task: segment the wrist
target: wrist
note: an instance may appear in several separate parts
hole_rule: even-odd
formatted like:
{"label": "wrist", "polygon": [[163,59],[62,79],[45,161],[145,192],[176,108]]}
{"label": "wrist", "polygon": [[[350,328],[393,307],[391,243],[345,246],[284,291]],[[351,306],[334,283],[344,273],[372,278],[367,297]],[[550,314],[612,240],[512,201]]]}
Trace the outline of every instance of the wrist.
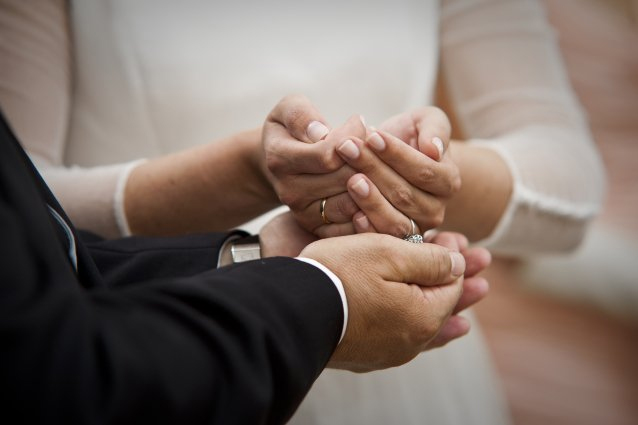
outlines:
{"label": "wrist", "polygon": [[251,166],[252,173],[255,177],[255,183],[259,191],[263,196],[265,203],[273,207],[281,204],[273,186],[273,177],[267,167],[264,149],[262,143],[262,129],[258,128],[246,132],[241,135],[246,143],[246,148],[245,150],[247,163]]}
{"label": "wrist", "polygon": [[480,240],[489,236],[497,225],[507,206],[513,189],[513,179],[507,165],[497,152],[491,149],[473,143],[452,141],[448,153],[460,169],[462,183],[461,190],[448,202],[444,224],[439,229],[456,231],[464,234],[472,241]]}

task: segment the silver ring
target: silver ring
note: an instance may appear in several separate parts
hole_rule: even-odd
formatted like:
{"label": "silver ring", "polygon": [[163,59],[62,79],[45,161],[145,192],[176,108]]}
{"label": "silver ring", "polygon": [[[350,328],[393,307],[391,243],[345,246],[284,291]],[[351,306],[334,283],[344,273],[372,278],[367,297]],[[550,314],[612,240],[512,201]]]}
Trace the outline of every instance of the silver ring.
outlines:
{"label": "silver ring", "polygon": [[403,238],[405,240],[412,243],[424,243],[423,236],[415,231],[417,227],[416,224],[413,219],[410,219],[411,229],[411,233],[407,235]]}

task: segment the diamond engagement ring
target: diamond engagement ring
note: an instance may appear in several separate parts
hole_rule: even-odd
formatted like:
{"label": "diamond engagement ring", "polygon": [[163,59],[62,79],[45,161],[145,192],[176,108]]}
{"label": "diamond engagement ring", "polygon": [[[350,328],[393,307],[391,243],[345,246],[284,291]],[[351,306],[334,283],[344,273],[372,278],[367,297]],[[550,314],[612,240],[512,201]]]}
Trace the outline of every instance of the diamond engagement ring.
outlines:
{"label": "diamond engagement ring", "polygon": [[423,236],[416,231],[416,224],[413,219],[410,219],[411,229],[411,233],[405,236],[403,239],[409,242],[414,243],[424,243]]}

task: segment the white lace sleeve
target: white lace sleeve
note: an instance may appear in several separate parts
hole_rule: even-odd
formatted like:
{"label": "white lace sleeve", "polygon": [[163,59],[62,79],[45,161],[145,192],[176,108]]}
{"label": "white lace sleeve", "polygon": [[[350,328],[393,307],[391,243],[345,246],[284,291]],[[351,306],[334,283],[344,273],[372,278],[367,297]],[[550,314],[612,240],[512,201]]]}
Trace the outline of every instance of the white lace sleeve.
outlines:
{"label": "white lace sleeve", "polygon": [[505,213],[491,236],[481,243],[502,254],[517,255],[569,250],[578,245],[584,234],[587,224],[601,208],[604,192],[604,171],[582,110],[571,89],[554,33],[539,2],[532,0],[449,0],[443,2],[441,29],[442,53],[441,64],[449,95],[465,137],[470,141],[495,150],[509,166],[514,180],[514,191]]}

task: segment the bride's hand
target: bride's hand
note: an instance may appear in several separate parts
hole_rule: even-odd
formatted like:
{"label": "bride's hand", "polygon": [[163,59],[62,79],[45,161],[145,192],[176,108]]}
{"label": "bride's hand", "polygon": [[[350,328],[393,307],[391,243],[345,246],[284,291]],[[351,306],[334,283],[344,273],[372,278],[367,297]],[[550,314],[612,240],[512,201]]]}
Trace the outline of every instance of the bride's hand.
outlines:
{"label": "bride's hand", "polygon": [[297,95],[283,98],[269,115],[264,125],[262,138],[269,178],[281,202],[289,206],[296,220],[307,230],[321,237],[339,236],[359,232],[374,231],[402,236],[411,232],[410,218],[414,220],[422,231],[439,225],[443,220],[446,200],[457,191],[460,185],[458,169],[446,153],[449,142],[450,126],[446,115],[437,108],[423,108],[393,117],[382,124],[381,128],[393,132],[367,131],[359,116],[352,117],[343,126],[331,131],[320,114],[307,98]]}
{"label": "bride's hand", "polygon": [[359,172],[349,179],[347,185],[350,195],[361,211],[356,213],[353,220],[355,229],[359,232],[373,231],[395,235],[400,237],[412,233],[411,218],[416,223],[420,232],[439,226],[443,221],[447,202],[461,187],[459,170],[448,151],[450,132],[450,125],[447,117],[440,109],[429,107],[398,115],[383,123],[380,130],[369,131],[365,140],[353,137],[337,146],[338,153],[351,167]]}
{"label": "bride's hand", "polygon": [[[336,152],[335,147],[343,140],[352,136],[365,137],[366,129],[359,116],[353,116],[341,127],[331,130],[327,126],[324,119],[308,99],[300,95],[292,95],[284,98],[276,105],[267,118],[263,128],[262,141],[268,177],[282,203],[289,206],[295,218],[303,228],[321,237],[343,235],[355,233],[351,218],[358,209],[346,190],[346,181],[356,173]],[[331,199],[326,205],[323,218],[320,212],[321,199]]]}

